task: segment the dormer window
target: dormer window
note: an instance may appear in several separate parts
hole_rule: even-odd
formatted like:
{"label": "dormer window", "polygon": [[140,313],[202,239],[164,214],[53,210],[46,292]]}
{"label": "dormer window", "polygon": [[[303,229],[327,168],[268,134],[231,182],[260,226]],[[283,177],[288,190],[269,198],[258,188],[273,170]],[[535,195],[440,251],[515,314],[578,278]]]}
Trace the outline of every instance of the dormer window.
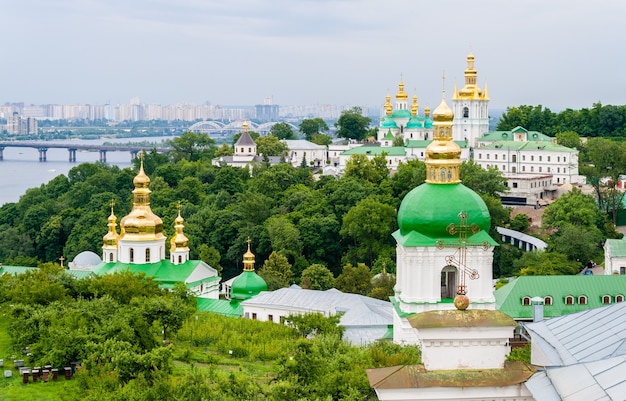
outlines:
{"label": "dormer window", "polygon": [[525,306],[530,306],[531,304],[531,298],[526,296],[522,298],[522,305]]}
{"label": "dormer window", "polygon": [[603,304],[607,305],[611,303],[611,296],[609,295],[606,295],[602,296],[602,304]]}
{"label": "dormer window", "polygon": [[552,302],[553,300],[551,296],[548,296],[544,297],[544,305],[548,306],[552,305]]}
{"label": "dormer window", "polygon": [[574,303],[574,297],[570,295],[569,295],[565,297],[565,304],[568,305],[573,305]]}
{"label": "dormer window", "polygon": [[615,300],[616,304],[618,302],[623,302],[624,300],[624,295],[623,295],[619,294],[621,295],[617,295],[615,296]]}
{"label": "dormer window", "polygon": [[582,295],[578,297],[578,304],[581,305],[587,305],[587,297],[584,295]]}

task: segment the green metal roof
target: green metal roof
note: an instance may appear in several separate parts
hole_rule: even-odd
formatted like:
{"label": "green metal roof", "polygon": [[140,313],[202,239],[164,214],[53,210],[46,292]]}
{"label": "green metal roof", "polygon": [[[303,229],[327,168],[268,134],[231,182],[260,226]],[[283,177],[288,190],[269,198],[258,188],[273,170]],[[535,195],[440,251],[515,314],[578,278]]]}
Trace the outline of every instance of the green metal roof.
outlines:
{"label": "green metal roof", "polygon": [[356,154],[371,156],[376,156],[381,155],[385,153],[389,156],[406,156],[406,152],[404,147],[393,146],[389,147],[373,146],[364,145],[362,146],[356,147],[345,151],[340,154],[350,156]]}
{"label": "green metal roof", "polygon": [[386,134],[383,138],[385,140],[392,140],[392,142],[395,138],[391,130],[388,130]]}
{"label": "green metal roof", "polygon": [[626,239],[607,239],[607,245],[610,250],[610,255],[613,257],[626,257]]}
{"label": "green metal roof", "polygon": [[[189,260],[181,264],[174,264],[167,260],[163,260],[159,262],[147,264],[140,264],[116,262],[114,263],[102,263],[94,267],[92,270],[95,274],[101,275],[127,271],[137,274],[144,273],[147,277],[151,277],[162,286],[167,288],[178,282],[187,282],[187,280],[198,266],[203,262],[199,260]],[[205,281],[210,281],[219,280],[219,276],[209,277]]]}
{"label": "green metal roof", "polygon": [[[0,275],[5,274],[20,274],[37,269],[37,267],[19,266],[0,266]],[[91,270],[65,270],[65,273],[78,279],[93,276],[94,274]]]}
{"label": "green metal roof", "polygon": [[243,271],[240,275],[236,277],[231,286],[231,297],[235,299],[244,300],[249,299],[257,295],[262,291],[267,291],[268,289],[267,285],[264,279],[258,275],[255,271]]}
{"label": "green metal roof", "polygon": [[[555,317],[599,307],[604,306],[601,296],[610,295],[613,303],[616,295],[626,296],[626,275],[598,275],[592,276],[574,275],[572,276],[522,276],[517,278],[494,292],[496,300],[496,308],[501,311],[516,319],[533,319],[533,309],[531,305],[526,306],[522,303],[524,297],[552,297],[552,305],[544,305],[544,317]],[[578,297],[583,295],[587,297],[587,305],[578,304]],[[575,302],[571,305],[567,305],[564,300],[568,296],[573,296]]]}
{"label": "green metal roof", "polygon": [[210,312],[215,313],[226,316],[233,317],[241,317],[243,314],[243,308],[239,302],[235,301],[230,301],[218,299],[198,298],[197,301],[197,310],[200,312]]}
{"label": "green metal roof", "polygon": [[411,112],[408,110],[402,109],[398,109],[400,110],[394,110],[393,109],[391,118],[410,118],[411,116]]}
{"label": "green metal roof", "polygon": [[425,118],[420,116],[415,116],[410,119],[406,126],[407,129],[416,128],[424,128],[424,126]]}
{"label": "green metal roof", "polygon": [[385,117],[382,122],[381,125],[382,128],[398,128],[398,127],[394,120],[390,117]]}
{"label": "green metal roof", "polygon": [[539,132],[535,131],[529,131],[519,126],[509,131],[493,131],[485,133],[482,137],[478,139],[479,142],[494,141],[501,141],[514,142],[514,133],[524,132],[528,141],[544,141],[551,142],[555,139]]}

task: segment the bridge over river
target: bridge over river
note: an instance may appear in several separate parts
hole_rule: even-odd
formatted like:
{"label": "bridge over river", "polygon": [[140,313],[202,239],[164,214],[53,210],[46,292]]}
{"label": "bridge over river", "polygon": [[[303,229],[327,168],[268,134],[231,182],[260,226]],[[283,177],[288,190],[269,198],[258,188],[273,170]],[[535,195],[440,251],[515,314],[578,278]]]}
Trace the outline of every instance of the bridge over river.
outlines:
{"label": "bridge over river", "polygon": [[35,141],[0,141],[0,161],[4,159],[4,150],[9,147],[22,148],[33,148],[38,150],[39,157],[39,161],[43,162],[47,161],[47,153],[48,149],[53,148],[67,149],[69,156],[69,162],[76,162],[76,151],[99,151],[99,161],[106,162],[106,153],[112,151],[125,151],[130,152],[131,157],[131,161],[135,158],[140,151],[148,151],[155,148],[157,152],[166,153],[171,149],[166,147],[153,147],[130,145],[108,145],[86,144],[59,143],[43,141],[39,142]]}

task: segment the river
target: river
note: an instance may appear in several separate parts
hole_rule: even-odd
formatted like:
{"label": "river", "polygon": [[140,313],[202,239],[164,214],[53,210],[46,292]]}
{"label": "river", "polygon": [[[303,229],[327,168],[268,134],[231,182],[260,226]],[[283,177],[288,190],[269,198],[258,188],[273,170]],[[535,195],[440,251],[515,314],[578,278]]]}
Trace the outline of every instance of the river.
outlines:
{"label": "river", "polygon": [[[69,162],[68,150],[51,148],[47,152],[47,162],[39,162],[39,154],[36,148],[18,148],[6,147],[3,152],[4,160],[0,161],[0,205],[11,202],[17,202],[27,189],[39,186],[62,174],[67,176],[70,169],[84,162],[95,162],[99,160],[99,152],[76,152],[76,162]],[[105,142],[122,143],[146,141],[155,142],[171,139],[173,137],[144,137],[139,138],[102,139],[92,140],[55,140],[54,143],[71,143],[76,144],[83,143],[100,145]],[[121,151],[110,152],[106,154],[107,163],[124,168],[131,166],[131,152]]]}

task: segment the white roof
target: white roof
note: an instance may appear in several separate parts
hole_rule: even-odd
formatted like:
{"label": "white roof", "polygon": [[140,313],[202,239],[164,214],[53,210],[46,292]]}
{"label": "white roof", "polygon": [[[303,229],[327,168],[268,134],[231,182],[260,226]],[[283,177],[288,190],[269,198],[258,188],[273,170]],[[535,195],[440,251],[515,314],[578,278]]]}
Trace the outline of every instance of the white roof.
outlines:
{"label": "white roof", "polygon": [[555,365],[568,365],[583,362],[588,362],[618,356],[626,355],[626,302],[621,302],[606,306],[542,321],[537,323],[529,323],[525,325],[535,345],[539,346],[548,359]]}
{"label": "white roof", "polygon": [[626,393],[626,356],[618,356],[612,358],[560,367],[551,367],[532,376],[525,384],[528,389],[536,400],[547,401],[567,401],[590,400],[599,401],[624,400]]}
{"label": "white roof", "polygon": [[316,144],[306,140],[284,140],[290,150],[312,150],[310,149],[317,150],[326,150],[326,146]]}
{"label": "white roof", "polygon": [[343,313],[339,322],[345,329],[344,338],[356,344],[368,343],[373,340],[382,338],[389,326],[393,324],[393,308],[392,303],[356,294],[344,293],[336,289],[332,289],[324,291],[314,290],[307,290],[296,287],[289,287],[270,292],[263,292],[251,299],[242,302],[243,307],[250,306],[276,308],[287,311],[318,312],[328,315]]}

